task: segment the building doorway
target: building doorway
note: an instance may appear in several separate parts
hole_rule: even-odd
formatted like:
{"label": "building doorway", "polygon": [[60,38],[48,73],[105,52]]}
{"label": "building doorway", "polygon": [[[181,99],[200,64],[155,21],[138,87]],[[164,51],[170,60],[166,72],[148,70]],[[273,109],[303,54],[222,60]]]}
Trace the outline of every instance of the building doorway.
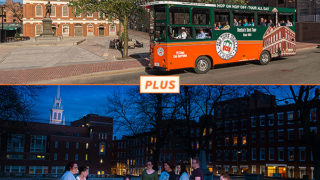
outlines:
{"label": "building doorway", "polygon": [[52,26],[53,36],[56,36],[56,26]]}
{"label": "building doorway", "polygon": [[100,25],[99,28],[99,36],[104,36],[104,30],[105,30],[103,25]]}
{"label": "building doorway", "polygon": [[116,35],[116,26],[114,24],[110,24],[109,29],[109,35]]}
{"label": "building doorway", "polygon": [[75,24],[74,28],[75,34],[75,36],[83,36],[82,32],[82,28],[83,29],[81,24]]}

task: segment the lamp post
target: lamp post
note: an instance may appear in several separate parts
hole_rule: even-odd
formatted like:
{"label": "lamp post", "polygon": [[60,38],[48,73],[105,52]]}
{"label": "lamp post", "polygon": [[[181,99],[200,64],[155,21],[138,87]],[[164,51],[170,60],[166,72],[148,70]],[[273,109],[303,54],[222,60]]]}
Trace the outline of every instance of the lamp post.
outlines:
{"label": "lamp post", "polygon": [[1,35],[1,42],[4,42],[4,32],[3,34],[4,30],[4,6],[5,5],[1,6],[1,14],[2,20]]}

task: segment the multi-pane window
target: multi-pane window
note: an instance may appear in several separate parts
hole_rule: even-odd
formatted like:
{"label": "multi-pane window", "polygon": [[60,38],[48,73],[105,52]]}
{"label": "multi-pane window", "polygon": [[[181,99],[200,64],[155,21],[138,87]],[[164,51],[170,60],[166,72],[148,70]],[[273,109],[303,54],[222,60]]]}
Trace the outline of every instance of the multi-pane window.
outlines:
{"label": "multi-pane window", "polygon": [[273,143],[275,138],[274,135],[274,130],[269,130],[268,134],[268,138],[270,143]]}
{"label": "multi-pane window", "polygon": [[100,143],[99,148],[99,154],[105,154],[105,143]]}
{"label": "multi-pane window", "polygon": [[279,129],[278,132],[278,142],[284,142],[284,129]]}
{"label": "multi-pane window", "polygon": [[221,151],[219,150],[217,150],[217,161],[221,161],[222,155]]}
{"label": "multi-pane window", "polygon": [[266,118],[265,115],[261,115],[259,116],[260,122],[260,126],[265,126],[265,122]]}
{"label": "multi-pane window", "polygon": [[79,154],[75,154],[75,160],[77,161],[79,156],[77,155]]}
{"label": "multi-pane window", "polygon": [[7,147],[7,151],[10,152],[24,152],[25,136],[20,134],[10,134],[8,137]]}
{"label": "multi-pane window", "polygon": [[48,172],[48,166],[30,166],[29,169],[29,174],[47,174]]}
{"label": "multi-pane window", "polygon": [[233,145],[237,145],[238,141],[238,137],[233,137]]}
{"label": "multi-pane window", "polygon": [[260,148],[260,160],[265,160],[265,148]]}
{"label": "multi-pane window", "polygon": [[274,124],[274,114],[268,114],[268,120],[269,126],[273,126]]}
{"label": "multi-pane window", "polygon": [[313,122],[311,121],[316,122],[317,120],[317,108],[312,108],[310,111],[310,121]]}
{"label": "multi-pane window", "polygon": [[284,161],[284,148],[283,147],[279,147],[278,150],[278,160],[280,161]]}
{"label": "multi-pane window", "polygon": [[36,35],[36,36],[40,36],[40,33],[41,35],[43,31],[42,26],[41,24],[36,24],[35,26],[36,32],[35,31]]}
{"label": "multi-pane window", "polygon": [[10,173],[26,173],[26,166],[5,166],[5,172]]}
{"label": "multi-pane window", "polygon": [[294,121],[294,112],[292,111],[288,112],[287,113],[288,124],[294,124],[293,119]]}
{"label": "multi-pane window", "polygon": [[238,130],[238,125],[237,120],[232,120],[232,130],[233,132]]}
{"label": "multi-pane window", "polygon": [[304,134],[304,132],[303,128],[300,128],[298,129],[299,133],[299,139],[303,139],[302,138]]}
{"label": "multi-pane window", "polygon": [[306,147],[299,147],[299,157],[300,161],[306,161]]}
{"label": "multi-pane window", "polygon": [[256,127],[257,123],[255,117],[253,116],[250,117],[251,121],[251,127]]}
{"label": "multi-pane window", "polygon": [[242,138],[242,145],[246,145],[247,143],[247,138],[248,137],[244,136]]}
{"label": "multi-pane window", "polygon": [[43,16],[42,5],[39,4],[35,6],[35,11],[36,17],[42,17]]}
{"label": "multi-pane window", "polygon": [[30,148],[30,152],[46,152],[46,142],[47,138],[46,136],[36,135],[31,135],[31,141]]}
{"label": "multi-pane window", "polygon": [[282,112],[278,113],[277,112],[278,121],[278,125],[283,125],[284,123],[284,113]]}
{"label": "multi-pane window", "polygon": [[294,147],[289,147],[288,150],[288,160],[290,161],[294,161]]}
{"label": "multi-pane window", "polygon": [[51,170],[51,174],[63,174],[64,172],[65,167],[63,166],[52,166]]}
{"label": "multi-pane window", "polygon": [[229,151],[227,149],[224,154],[224,157],[225,161],[229,161]]}
{"label": "multi-pane window", "polygon": [[68,6],[66,5],[65,4],[62,8],[62,17],[68,17],[69,15],[69,11],[68,13],[69,9],[68,11]]}
{"label": "multi-pane window", "polygon": [[230,28],[230,21],[229,23],[230,16],[230,12],[226,10],[218,10],[220,11],[215,11],[214,16],[214,22],[215,30],[229,30]]}
{"label": "multi-pane window", "polygon": [[310,132],[316,134],[317,134],[317,127],[310,127]]}
{"label": "multi-pane window", "polygon": [[275,156],[275,149],[273,148],[269,148],[269,160],[274,160]]}
{"label": "multi-pane window", "polygon": [[288,139],[289,141],[293,141],[294,139],[295,134],[294,133],[294,129],[288,129]]}

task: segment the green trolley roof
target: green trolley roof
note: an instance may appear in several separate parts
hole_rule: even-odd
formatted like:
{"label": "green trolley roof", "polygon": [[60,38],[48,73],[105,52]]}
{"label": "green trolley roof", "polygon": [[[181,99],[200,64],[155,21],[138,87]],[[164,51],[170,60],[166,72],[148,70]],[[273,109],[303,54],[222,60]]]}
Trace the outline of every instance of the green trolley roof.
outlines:
{"label": "green trolley roof", "polygon": [[214,4],[198,3],[186,2],[166,1],[153,1],[155,2],[150,2],[146,4],[146,6],[165,5],[175,5],[194,6],[209,7],[217,9],[228,9],[233,10],[252,11],[258,11],[275,12],[294,13],[296,12],[295,9],[289,8],[268,7],[258,6],[246,5],[226,4],[218,4],[212,3]]}

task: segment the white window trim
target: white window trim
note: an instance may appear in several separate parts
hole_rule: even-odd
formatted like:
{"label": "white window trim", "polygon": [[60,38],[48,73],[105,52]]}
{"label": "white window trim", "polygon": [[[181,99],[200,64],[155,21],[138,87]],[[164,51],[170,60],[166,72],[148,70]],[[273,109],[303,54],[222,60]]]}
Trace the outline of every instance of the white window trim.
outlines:
{"label": "white window trim", "polygon": [[[259,118],[259,125],[263,127],[266,125],[266,116],[264,115],[260,115]],[[264,123],[265,124],[261,125],[262,120],[261,122],[261,118],[264,118]]]}
{"label": "white window trim", "polygon": [[[284,142],[285,140],[285,138],[284,129],[278,129],[278,139],[277,137],[278,141],[278,142]],[[279,139],[279,132],[283,132],[283,139],[281,139],[283,140]],[[282,141],[280,141],[280,140],[281,140]]]}
{"label": "white window trim", "polygon": [[[288,161],[294,161],[295,159],[295,147],[288,147]],[[294,159],[292,160],[290,160],[290,155],[289,151],[293,151],[294,157]]]}
{"label": "white window trim", "polygon": [[[63,7],[62,5],[62,11],[61,14],[62,12],[62,17],[69,17],[69,9],[68,5],[64,5]],[[64,13],[63,8],[65,7],[67,7],[67,16],[64,16],[64,14],[63,11]]]}
{"label": "white window trim", "polygon": [[87,13],[86,17],[92,17],[93,17],[93,13],[94,13],[93,11],[91,16],[89,16]]}
{"label": "white window trim", "polygon": [[[289,134],[291,133],[288,133],[295,130],[293,129],[287,129],[288,135],[288,141],[289,139]],[[293,135],[293,139],[294,141],[294,137]]]}
{"label": "white window trim", "polygon": [[[43,8],[41,4],[37,4],[35,7],[35,17],[43,17]],[[41,8],[41,15],[37,15],[37,6],[40,6]]]}
{"label": "white window trim", "polygon": [[[56,17],[56,6],[54,5],[51,6],[55,9],[54,14],[55,15],[50,15],[50,17]],[[52,10],[51,9],[51,11],[52,11]]]}
{"label": "white window trim", "polygon": [[[299,161],[301,162],[305,162],[306,160],[307,152],[306,151],[306,147],[299,147]],[[301,152],[304,151],[305,151],[305,160],[301,160]]]}

